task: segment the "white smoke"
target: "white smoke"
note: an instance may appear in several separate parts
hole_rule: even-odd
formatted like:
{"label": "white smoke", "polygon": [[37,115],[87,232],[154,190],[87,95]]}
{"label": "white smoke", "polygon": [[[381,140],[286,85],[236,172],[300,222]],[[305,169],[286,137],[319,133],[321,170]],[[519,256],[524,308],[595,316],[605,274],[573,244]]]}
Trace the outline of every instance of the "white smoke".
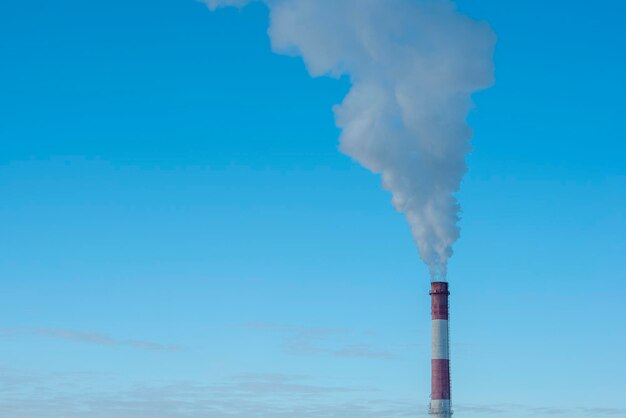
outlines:
{"label": "white smoke", "polygon": [[[271,24],[269,30],[273,48],[278,53],[302,56],[311,75],[349,76],[353,86],[342,104],[335,107],[336,123],[342,130],[340,141],[341,150],[375,173],[382,174],[383,187],[391,192],[393,205],[406,215],[421,257],[428,266],[434,279],[445,280],[448,260],[452,254],[452,246],[459,236],[458,226],[460,207],[455,196],[466,170],[466,156],[470,150],[471,131],[466,122],[467,115],[473,105],[470,94],[493,84],[493,54],[496,38],[489,25],[460,14],[451,0],[264,0],[270,10]],[[247,0],[203,0],[212,9],[222,6],[243,6]]]}

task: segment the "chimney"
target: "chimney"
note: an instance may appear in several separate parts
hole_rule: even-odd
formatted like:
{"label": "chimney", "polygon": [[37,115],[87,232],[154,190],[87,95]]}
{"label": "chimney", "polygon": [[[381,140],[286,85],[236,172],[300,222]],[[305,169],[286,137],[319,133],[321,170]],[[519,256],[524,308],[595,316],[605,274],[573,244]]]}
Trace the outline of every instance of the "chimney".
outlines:
{"label": "chimney", "polygon": [[450,372],[449,349],[448,306],[448,298],[449,294],[447,282],[432,282],[430,291],[432,307],[432,362],[430,415],[439,418],[450,418],[452,414],[450,396]]}

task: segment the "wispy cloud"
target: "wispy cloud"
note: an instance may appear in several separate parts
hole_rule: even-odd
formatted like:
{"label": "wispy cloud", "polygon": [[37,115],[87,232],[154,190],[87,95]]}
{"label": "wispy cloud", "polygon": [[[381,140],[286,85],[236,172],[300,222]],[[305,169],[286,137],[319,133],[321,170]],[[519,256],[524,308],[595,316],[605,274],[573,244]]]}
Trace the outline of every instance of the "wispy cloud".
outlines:
{"label": "wispy cloud", "polygon": [[453,407],[457,412],[461,412],[465,415],[476,416],[488,415],[496,417],[508,417],[512,416],[519,417],[535,417],[562,416],[582,418],[615,417],[619,417],[626,418],[626,408],[596,408],[574,407],[536,406],[514,404],[457,404]]}
{"label": "wispy cloud", "polygon": [[316,385],[308,383],[309,379],[305,376],[297,375],[273,374],[248,374],[238,376],[234,378],[234,383],[229,386],[229,389],[240,392],[254,395],[279,394],[300,394],[313,395],[362,391],[363,389],[344,387]]}
{"label": "wispy cloud", "polygon": [[[85,418],[342,418],[421,418],[427,416],[425,404],[414,399],[395,398],[376,389],[324,384],[304,375],[278,374],[242,374],[220,382],[207,383],[176,381],[158,384],[153,382],[126,386],[112,385],[110,379],[116,377],[81,373],[57,374],[29,372],[0,368],[0,416],[15,418]],[[467,418],[489,416],[505,418],[527,418],[560,415],[570,418],[604,418],[626,417],[626,409],[615,408],[567,407],[545,407],[501,404],[455,404],[455,410]]]}
{"label": "wispy cloud", "polygon": [[243,325],[248,329],[258,331],[275,333],[284,336],[283,347],[288,354],[297,355],[326,355],[341,358],[383,360],[397,360],[397,355],[387,350],[377,348],[372,344],[362,340],[369,340],[375,334],[370,331],[362,332],[345,328],[304,327],[300,326],[279,324],[264,322],[252,322]]}
{"label": "wispy cloud", "polygon": [[549,416],[556,415],[560,415],[567,414],[571,413],[571,411],[567,409],[563,408],[547,407],[531,407],[533,408],[528,408],[529,411],[536,414],[543,415],[551,415]]}
{"label": "wispy cloud", "polygon": [[243,374],[220,383],[176,382],[161,385],[153,383],[138,384],[116,391],[105,390],[97,391],[93,387],[111,387],[103,376],[93,377],[98,384],[94,385],[85,380],[85,374],[76,374],[76,381],[81,383],[82,390],[68,391],[66,382],[71,375],[63,376],[47,374],[21,373],[14,370],[6,374],[11,376],[11,386],[21,389],[17,391],[4,390],[3,383],[8,377],[0,377],[0,416],[9,416],[13,418],[57,418],[61,416],[68,418],[172,418],[317,418],[325,417],[344,418],[360,417],[365,418],[405,418],[410,404],[372,398],[377,392],[373,389],[317,383],[307,376],[280,374]]}
{"label": "wispy cloud", "polygon": [[455,404],[454,409],[458,412],[463,412],[461,413],[484,415],[482,414],[498,415],[502,416],[502,415],[507,413],[511,410],[501,405],[495,405],[473,404]]}
{"label": "wispy cloud", "polygon": [[81,331],[56,328],[4,328],[0,330],[0,336],[15,336],[26,335],[63,340],[78,343],[103,346],[122,347],[127,347],[145,350],[158,351],[179,351],[183,349],[180,345],[165,344],[137,339],[118,339],[104,333],[88,331]]}
{"label": "wispy cloud", "polygon": [[378,359],[387,360],[394,360],[398,357],[392,353],[388,351],[377,350],[371,346],[366,344],[356,344],[354,345],[349,345],[344,347],[339,350],[334,351],[332,354],[337,357],[350,358]]}
{"label": "wispy cloud", "polygon": [[577,410],[591,417],[596,416],[609,416],[626,417],[626,408],[614,408],[596,407],[594,408],[577,408]]}

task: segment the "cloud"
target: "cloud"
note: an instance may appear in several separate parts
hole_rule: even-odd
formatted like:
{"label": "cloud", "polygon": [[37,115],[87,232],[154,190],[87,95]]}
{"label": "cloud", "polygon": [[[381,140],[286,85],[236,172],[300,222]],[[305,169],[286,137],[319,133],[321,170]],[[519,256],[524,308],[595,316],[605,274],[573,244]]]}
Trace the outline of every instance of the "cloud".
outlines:
{"label": "cloud", "polygon": [[[72,375],[36,374],[11,371],[12,380],[21,386],[23,392],[0,391],[0,415],[15,418],[85,418],[196,418],[320,418],[324,417],[343,418],[397,418],[422,415],[406,415],[416,407],[409,402],[373,398],[374,390],[365,388],[315,384],[306,376],[282,374],[248,374],[236,376],[225,382],[210,384],[194,382],[173,382],[166,384],[143,383],[115,391],[107,390],[95,390],[84,374],[76,374],[75,379],[81,384],[82,390],[68,391],[65,383]],[[97,376],[97,384],[110,387],[102,376]],[[0,376],[0,387],[6,377]]]}
{"label": "cloud", "polygon": [[[284,335],[283,347],[286,353],[293,355],[323,355],[349,359],[390,360],[395,360],[399,356],[389,351],[377,348],[372,344],[361,341],[364,339],[369,339],[375,334],[370,331],[361,332],[344,328],[304,327],[290,325],[285,325],[262,322],[244,323],[244,327],[251,330],[276,333]],[[353,340],[359,340],[356,344]]]}
{"label": "cloud", "polygon": [[377,359],[382,360],[395,360],[397,356],[387,351],[383,351],[377,350],[370,346],[365,344],[355,344],[346,346],[339,350],[334,351],[332,354],[337,357],[351,358]]}
{"label": "cloud", "polygon": [[309,379],[305,376],[297,375],[273,374],[250,374],[239,376],[235,378],[235,383],[229,389],[246,394],[257,395],[280,394],[296,394],[315,395],[336,393],[355,392],[356,388],[314,385],[305,382]]}
{"label": "cloud", "polygon": [[611,416],[626,417],[626,408],[614,408],[598,407],[593,408],[577,408],[577,410],[591,417],[602,416]]}
{"label": "cloud", "polygon": [[484,405],[464,404],[459,405],[454,406],[455,411],[459,412],[470,413],[487,414],[500,415],[508,413],[508,409],[498,405]]}
{"label": "cloud", "polygon": [[[419,418],[427,416],[426,405],[413,399],[394,397],[374,388],[353,387],[318,383],[308,376],[279,373],[252,373],[235,376],[222,382],[204,383],[193,381],[173,381],[164,383],[146,382],[120,387],[118,377],[88,373],[41,373],[4,368],[0,368],[0,416],[16,418],[265,418]],[[454,404],[455,411],[467,418],[479,418],[487,415],[495,417],[510,418],[553,416],[554,412],[572,418],[626,417],[626,408],[545,407],[498,404]]]}
{"label": "cloud", "polygon": [[109,335],[97,332],[87,331],[80,331],[56,328],[5,328],[0,330],[0,336],[13,336],[26,335],[63,340],[78,343],[103,346],[120,347],[127,347],[145,350],[156,351],[181,351],[183,348],[177,345],[163,344],[155,342],[133,339],[126,340],[122,339],[116,339]]}
{"label": "cloud", "polygon": [[569,418],[588,418],[609,417],[614,416],[626,418],[626,408],[595,408],[573,407],[537,406],[505,404],[455,404],[454,408],[456,412],[460,412],[465,415],[476,416],[488,415],[496,417],[526,417],[531,418],[553,416],[566,416]]}
{"label": "cloud", "polygon": [[226,7],[230,6],[241,7],[245,5],[251,1],[249,0],[197,0],[200,2],[204,3],[208,6],[210,10],[215,10],[220,7]]}
{"label": "cloud", "polygon": [[545,407],[535,407],[533,408],[529,408],[529,411],[536,414],[543,415],[561,415],[570,413],[572,412],[568,410],[563,408]]}

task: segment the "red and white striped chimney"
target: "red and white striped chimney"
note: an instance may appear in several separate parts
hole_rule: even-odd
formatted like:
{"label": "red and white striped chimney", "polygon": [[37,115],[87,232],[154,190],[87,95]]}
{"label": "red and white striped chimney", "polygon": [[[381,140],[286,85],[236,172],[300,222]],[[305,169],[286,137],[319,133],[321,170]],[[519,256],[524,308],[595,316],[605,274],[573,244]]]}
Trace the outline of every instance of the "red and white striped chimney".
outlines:
{"label": "red and white striped chimney", "polygon": [[450,418],[452,414],[450,396],[450,372],[449,349],[448,306],[448,298],[449,294],[447,282],[431,282],[431,292],[430,290],[432,311],[432,364],[431,387],[430,415],[439,418]]}

